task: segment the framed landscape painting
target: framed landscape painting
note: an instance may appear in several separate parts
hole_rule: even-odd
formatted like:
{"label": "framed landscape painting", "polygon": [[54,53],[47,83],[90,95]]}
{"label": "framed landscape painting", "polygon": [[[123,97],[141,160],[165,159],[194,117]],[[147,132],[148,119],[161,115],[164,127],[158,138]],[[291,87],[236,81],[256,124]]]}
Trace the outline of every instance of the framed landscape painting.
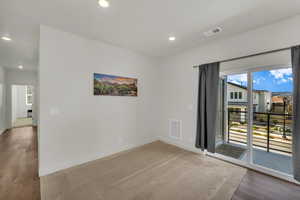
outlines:
{"label": "framed landscape painting", "polygon": [[115,96],[131,96],[135,97],[138,95],[137,80],[138,79],[123,77],[111,75],[94,73],[94,95]]}

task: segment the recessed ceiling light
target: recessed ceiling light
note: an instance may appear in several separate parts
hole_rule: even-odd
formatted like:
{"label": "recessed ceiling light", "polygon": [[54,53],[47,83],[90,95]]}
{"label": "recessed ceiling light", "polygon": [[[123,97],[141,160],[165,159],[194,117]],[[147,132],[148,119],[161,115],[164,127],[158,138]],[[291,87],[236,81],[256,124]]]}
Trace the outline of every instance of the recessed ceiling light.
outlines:
{"label": "recessed ceiling light", "polygon": [[169,39],[169,41],[175,41],[176,39],[176,37],[172,36],[170,36]]}
{"label": "recessed ceiling light", "polygon": [[19,69],[23,69],[23,66],[21,65],[18,66]]}
{"label": "recessed ceiling light", "polygon": [[7,41],[11,41],[11,38],[7,36],[2,36],[1,39]]}
{"label": "recessed ceiling light", "polygon": [[101,7],[106,8],[110,6],[109,1],[107,0],[98,0],[98,3]]}

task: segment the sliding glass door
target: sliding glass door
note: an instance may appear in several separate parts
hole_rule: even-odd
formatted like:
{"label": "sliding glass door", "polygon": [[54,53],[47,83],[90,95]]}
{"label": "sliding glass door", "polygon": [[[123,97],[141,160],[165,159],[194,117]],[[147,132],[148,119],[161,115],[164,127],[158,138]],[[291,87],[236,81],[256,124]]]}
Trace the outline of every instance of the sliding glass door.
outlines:
{"label": "sliding glass door", "polygon": [[293,82],[292,75],[292,68],[283,68],[281,69],[277,69],[257,71],[252,73],[253,81],[253,87],[252,91],[253,97],[253,105],[252,103],[253,110],[252,123],[253,141],[253,164],[288,174],[292,174],[292,104],[293,106],[292,89]]}
{"label": "sliding glass door", "polygon": [[221,99],[223,101],[220,105],[220,110],[219,115],[223,122],[222,137],[219,137],[216,144],[216,153],[235,159],[246,161],[248,157],[249,151],[248,143],[249,139],[247,132],[248,128],[248,116],[247,112],[248,108],[248,77],[246,72],[241,74],[235,74],[224,76],[222,77],[222,81],[220,93]]}
{"label": "sliding glass door", "polygon": [[292,93],[292,72],[291,68],[269,68],[262,70],[250,70],[243,73],[232,73],[221,77],[220,84],[220,88],[219,125],[216,142],[216,153],[231,159],[235,159],[248,164],[287,174],[292,174],[292,106],[293,102]]}

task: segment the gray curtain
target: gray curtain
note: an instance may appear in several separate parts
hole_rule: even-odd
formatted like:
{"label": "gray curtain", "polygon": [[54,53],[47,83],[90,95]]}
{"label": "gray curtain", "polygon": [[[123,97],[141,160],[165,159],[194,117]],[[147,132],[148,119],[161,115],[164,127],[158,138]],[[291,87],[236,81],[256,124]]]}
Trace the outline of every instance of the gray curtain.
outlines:
{"label": "gray curtain", "polygon": [[293,158],[294,178],[298,181],[300,181],[300,46],[296,46],[298,47],[293,47],[291,51],[292,58],[293,78]]}
{"label": "gray curtain", "polygon": [[216,125],[217,117],[218,94],[219,78],[219,69],[220,63],[210,63],[212,64],[207,64],[199,66],[199,80],[198,97],[197,124],[196,147],[203,149],[201,150],[207,149],[207,151],[214,153],[215,151],[215,141],[216,131],[217,123]]}

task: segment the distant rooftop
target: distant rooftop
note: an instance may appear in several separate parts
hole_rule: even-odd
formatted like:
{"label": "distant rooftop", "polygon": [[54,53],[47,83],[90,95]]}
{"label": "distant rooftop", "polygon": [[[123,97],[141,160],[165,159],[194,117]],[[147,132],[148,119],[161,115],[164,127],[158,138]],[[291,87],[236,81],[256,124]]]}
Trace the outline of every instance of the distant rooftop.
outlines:
{"label": "distant rooftop", "polygon": [[292,96],[292,92],[272,92],[272,96]]}
{"label": "distant rooftop", "polygon": [[[240,85],[235,83],[229,82],[227,82],[227,83],[240,88],[247,90],[247,87],[245,86]],[[271,91],[265,90],[255,90],[253,91],[260,92],[269,92]]]}
{"label": "distant rooftop", "polygon": [[273,96],[272,99],[272,103],[283,103],[284,101],[283,102],[283,97],[277,96]]}

